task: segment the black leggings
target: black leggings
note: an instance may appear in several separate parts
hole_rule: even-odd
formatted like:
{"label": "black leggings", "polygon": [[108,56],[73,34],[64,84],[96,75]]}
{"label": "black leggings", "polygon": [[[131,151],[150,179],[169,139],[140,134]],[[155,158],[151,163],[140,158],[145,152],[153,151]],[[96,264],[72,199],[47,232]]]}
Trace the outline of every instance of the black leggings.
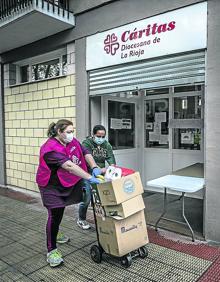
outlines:
{"label": "black leggings", "polygon": [[57,248],[56,245],[56,240],[59,229],[59,226],[61,222],[65,208],[63,206],[62,208],[58,208],[48,209],[48,218],[46,227],[47,241],[47,246],[48,252],[49,252]]}

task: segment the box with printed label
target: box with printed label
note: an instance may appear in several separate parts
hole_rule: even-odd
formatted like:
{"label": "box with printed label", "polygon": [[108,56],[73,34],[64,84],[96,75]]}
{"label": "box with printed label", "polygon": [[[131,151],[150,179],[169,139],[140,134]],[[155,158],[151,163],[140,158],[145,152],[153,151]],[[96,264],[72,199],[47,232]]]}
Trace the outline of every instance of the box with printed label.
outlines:
{"label": "box with printed label", "polygon": [[99,237],[99,241],[102,247],[106,253],[119,257],[123,256],[141,247],[146,245],[149,241],[148,240],[148,236],[145,219],[144,210],[136,213],[132,215],[125,219],[119,220],[115,219],[112,217],[105,217],[104,219],[101,217],[97,217],[97,226]]}
{"label": "box with printed label", "polygon": [[120,219],[126,218],[135,213],[144,209],[145,207],[145,206],[142,195],[139,195],[122,203],[117,205],[105,206],[104,207],[105,212],[106,216],[116,216],[120,217]]}
{"label": "box with printed label", "polygon": [[141,175],[137,172],[133,173],[133,174],[114,180],[110,182],[106,182],[98,184],[97,187],[102,206],[117,205],[134,197],[143,193],[144,192],[140,176]]}

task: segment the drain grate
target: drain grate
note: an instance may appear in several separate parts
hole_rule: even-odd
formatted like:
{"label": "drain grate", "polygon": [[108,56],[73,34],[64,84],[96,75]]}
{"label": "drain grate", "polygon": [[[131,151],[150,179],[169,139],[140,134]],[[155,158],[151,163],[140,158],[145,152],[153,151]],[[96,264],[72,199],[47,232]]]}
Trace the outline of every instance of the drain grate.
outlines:
{"label": "drain grate", "polygon": [[186,254],[158,246],[155,247],[159,249],[161,249],[160,248],[164,250],[154,257],[155,260],[159,261],[171,266],[175,266],[177,268],[200,275],[211,265],[210,261],[195,257]]}

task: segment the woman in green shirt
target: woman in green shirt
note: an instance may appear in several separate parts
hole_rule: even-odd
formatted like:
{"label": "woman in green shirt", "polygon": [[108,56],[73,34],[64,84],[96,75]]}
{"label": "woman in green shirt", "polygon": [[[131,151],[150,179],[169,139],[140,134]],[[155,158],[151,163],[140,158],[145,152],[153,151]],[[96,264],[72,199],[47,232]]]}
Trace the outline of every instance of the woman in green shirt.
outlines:
{"label": "woman in green shirt", "polygon": [[112,165],[116,164],[111,144],[106,140],[106,130],[104,126],[100,125],[96,125],[93,129],[93,136],[91,137],[87,137],[82,143],[82,144],[92,155],[97,165],[101,168],[105,168],[105,165],[107,161],[108,165]]}
{"label": "woman in green shirt", "polygon": [[[101,169],[101,173],[104,174],[106,170],[105,166],[107,161],[108,166],[109,165],[115,165],[116,163],[111,144],[106,140],[106,130],[104,126],[100,125],[96,125],[93,129],[93,135],[89,137],[86,138],[82,143],[82,144],[92,155],[96,163]],[[86,215],[87,211],[91,198],[91,191],[92,190],[88,189],[85,192],[84,197],[84,201],[80,203],[79,208],[79,217],[77,221],[77,225],[83,229],[89,229],[90,227],[89,223],[86,220]],[[96,170],[93,170],[91,173],[95,176],[97,176],[95,174]],[[99,168],[96,172],[100,172]]]}

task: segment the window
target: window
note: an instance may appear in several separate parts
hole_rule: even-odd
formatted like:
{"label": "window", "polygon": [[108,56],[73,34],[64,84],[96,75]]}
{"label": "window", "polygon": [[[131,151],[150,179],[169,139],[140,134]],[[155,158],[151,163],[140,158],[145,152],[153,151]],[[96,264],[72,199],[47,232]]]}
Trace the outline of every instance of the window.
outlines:
{"label": "window", "polygon": [[46,54],[31,58],[30,59],[14,63],[17,67],[16,83],[12,83],[14,84],[18,83],[16,84],[47,79],[67,74],[67,58],[66,51],[67,50],[63,49],[61,50],[57,50]]}
{"label": "window", "polygon": [[170,145],[174,149],[201,150],[204,132],[203,131],[203,112],[204,108],[203,91],[203,85],[185,85],[174,87],[148,90],[146,91],[145,110],[145,148],[164,148],[168,149]]}
{"label": "window", "polygon": [[201,85],[185,85],[181,86],[175,86],[174,89],[174,93],[188,92],[195,91],[201,91]]}
{"label": "window", "polygon": [[201,117],[201,96],[182,96],[184,97],[180,97],[174,98],[174,119],[200,119]]}
{"label": "window", "polygon": [[160,88],[156,89],[152,89],[146,90],[146,96],[151,95],[167,94],[169,94],[169,88]]}
{"label": "window", "polygon": [[21,78],[20,82],[23,83],[29,81],[29,65],[25,65],[25,66],[20,67],[20,78]]}
{"label": "window", "polygon": [[38,64],[32,65],[32,81],[34,81],[49,78],[59,76],[60,72],[60,68],[59,59],[55,59],[50,61],[44,62]]}

